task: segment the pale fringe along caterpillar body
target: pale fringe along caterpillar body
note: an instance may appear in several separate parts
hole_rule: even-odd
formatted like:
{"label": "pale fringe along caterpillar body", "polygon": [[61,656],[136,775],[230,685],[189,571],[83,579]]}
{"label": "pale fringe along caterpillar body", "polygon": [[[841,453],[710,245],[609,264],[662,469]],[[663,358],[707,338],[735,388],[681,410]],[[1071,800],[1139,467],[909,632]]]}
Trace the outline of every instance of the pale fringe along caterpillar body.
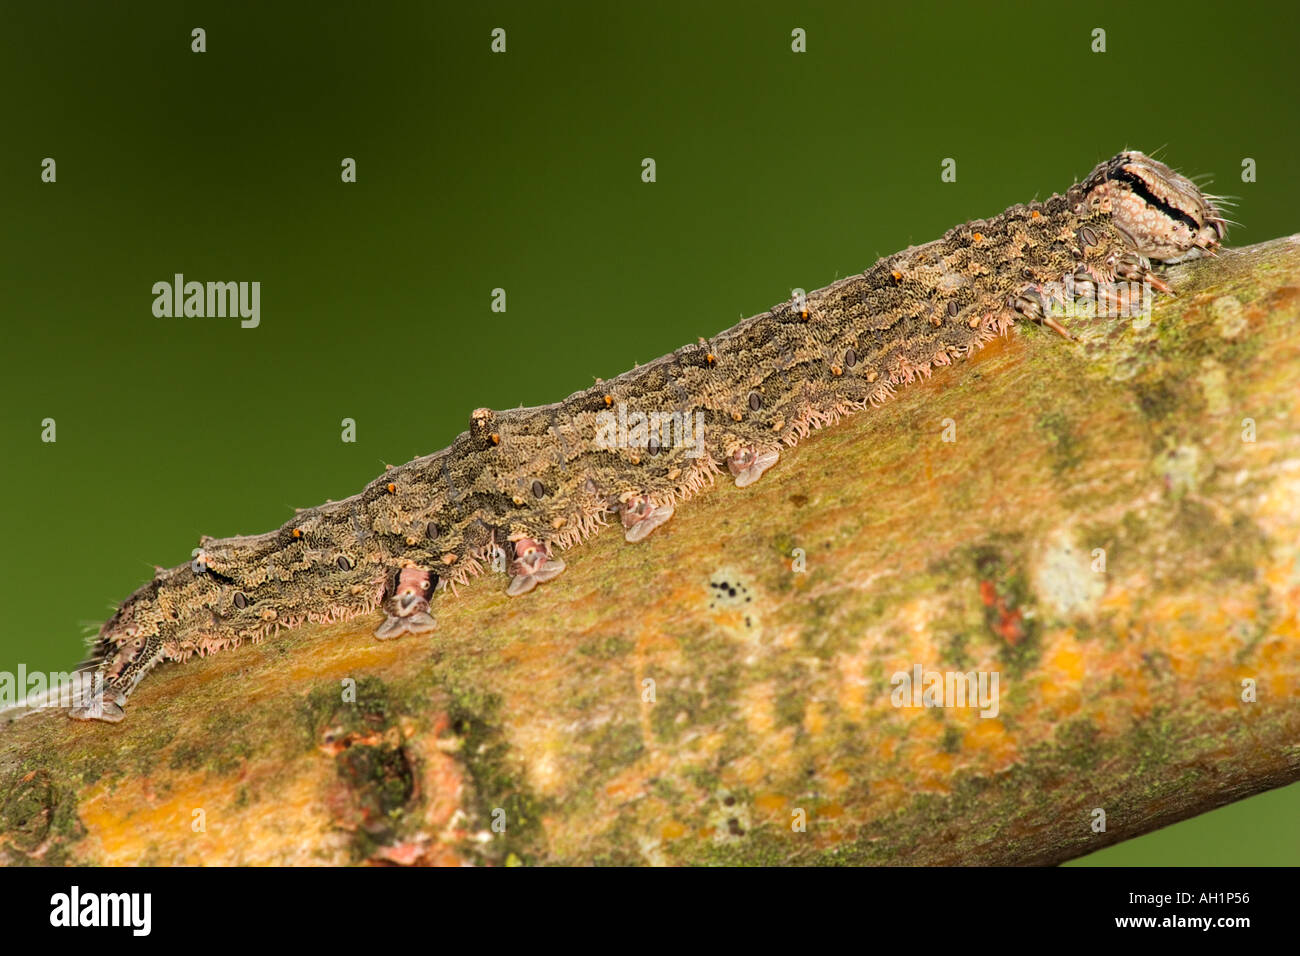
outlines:
{"label": "pale fringe along caterpillar body", "polygon": [[[157,573],[101,627],[87,665],[101,677],[102,692],[70,709],[75,718],[120,721],[128,695],[156,663],[209,654],[307,621],[326,622],[384,612],[375,636],[386,639],[434,630],[434,591],[464,582],[495,558],[510,574],[509,595],[521,595],[565,570],[557,554],[616,520],[628,542],[639,542],[672,516],[675,505],[727,474],[741,487],[754,482],[809,431],[888,400],[897,388],[974,351],[1024,317],[1068,334],[1052,313],[1064,286],[1083,298],[1122,281],[1171,292],[1151,270],[1151,262],[1172,263],[1214,253],[1227,229],[1213,198],[1168,167],[1137,152],[1123,152],[1064,193],[951,229],[943,238],[881,259],[864,273],[842,280],[551,405],[505,411],[475,410],[468,429],[444,450],[390,469],[353,498],[302,511],[280,530],[258,536],[203,540],[193,562]],[[673,410],[704,426],[696,441],[672,442],[662,433],[620,444],[595,440],[612,410]]]}

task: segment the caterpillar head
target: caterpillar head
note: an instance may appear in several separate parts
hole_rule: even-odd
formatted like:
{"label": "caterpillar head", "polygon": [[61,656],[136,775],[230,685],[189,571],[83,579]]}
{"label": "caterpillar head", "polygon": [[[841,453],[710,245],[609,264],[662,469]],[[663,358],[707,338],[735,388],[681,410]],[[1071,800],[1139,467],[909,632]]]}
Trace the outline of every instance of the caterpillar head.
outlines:
{"label": "caterpillar head", "polygon": [[1214,253],[1226,233],[1226,222],[1212,200],[1191,181],[1162,163],[1135,151],[1126,151],[1097,166],[1081,187],[1082,195],[1075,208],[1080,213],[1090,210],[1109,214],[1112,222],[1136,252],[1150,259],[1168,263],[1181,262]]}

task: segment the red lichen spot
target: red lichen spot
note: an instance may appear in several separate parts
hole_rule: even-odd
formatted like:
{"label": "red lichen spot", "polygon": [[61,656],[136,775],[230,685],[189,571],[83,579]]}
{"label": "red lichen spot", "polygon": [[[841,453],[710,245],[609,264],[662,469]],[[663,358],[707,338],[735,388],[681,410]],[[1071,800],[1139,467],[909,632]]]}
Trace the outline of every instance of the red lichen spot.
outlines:
{"label": "red lichen spot", "polygon": [[1019,608],[1009,611],[1004,606],[1000,606],[998,620],[995,626],[995,630],[1010,646],[1017,646],[1024,637],[1024,629],[1022,625],[1022,613]]}
{"label": "red lichen spot", "polygon": [[389,494],[394,494],[396,491],[396,484],[389,482],[386,487]]}
{"label": "red lichen spot", "polygon": [[990,622],[990,626],[994,633],[1012,646],[1018,645],[1025,636],[1025,630],[1023,626],[1023,613],[1020,608],[1009,609],[1005,600],[998,592],[994,581],[984,579],[979,581],[979,590],[982,603],[993,612]]}

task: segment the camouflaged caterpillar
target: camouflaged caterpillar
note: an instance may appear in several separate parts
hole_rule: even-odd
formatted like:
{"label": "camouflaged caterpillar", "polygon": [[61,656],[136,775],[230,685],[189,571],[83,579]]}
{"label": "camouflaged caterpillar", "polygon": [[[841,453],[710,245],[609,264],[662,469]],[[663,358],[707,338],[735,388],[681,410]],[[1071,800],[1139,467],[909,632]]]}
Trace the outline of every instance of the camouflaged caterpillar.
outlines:
{"label": "camouflaged caterpillar", "polygon": [[[1051,313],[1062,282],[1084,297],[1119,279],[1170,292],[1149,267],[1213,253],[1227,231],[1214,200],[1186,178],[1138,152],[1123,152],[1062,194],[951,229],[942,239],[883,258],[862,274],[847,278],[548,406],[497,412],[478,408],[465,431],[447,449],[391,469],[352,498],[303,511],[281,529],[259,536],[203,540],[195,562],[164,571],[128,598],[97,634],[89,667],[102,679],[103,690],[71,710],[74,718],[122,720],[126,698],[156,663],[212,653],[306,621],[332,621],[383,611],[376,635],[381,640],[434,629],[431,602],[438,587],[464,582],[495,554],[508,561],[510,595],[521,595],[565,570],[556,552],[580,542],[617,516],[628,542],[640,541],[670,518],[676,505],[728,473],[740,487],[752,483],[812,429],[887,400],[898,387],[979,348],[1021,317],[1041,321],[1070,337]],[[657,410],[704,426],[693,443],[643,424],[643,415]],[[623,442],[595,440],[616,410],[635,424]]]}

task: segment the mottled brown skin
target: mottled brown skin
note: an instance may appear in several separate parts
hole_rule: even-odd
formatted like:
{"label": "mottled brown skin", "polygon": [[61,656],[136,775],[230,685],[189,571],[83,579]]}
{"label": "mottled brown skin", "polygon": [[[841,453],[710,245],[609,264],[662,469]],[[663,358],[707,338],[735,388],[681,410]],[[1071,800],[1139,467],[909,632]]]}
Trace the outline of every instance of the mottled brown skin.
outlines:
{"label": "mottled brown skin", "polygon": [[[432,629],[431,600],[436,585],[462,583],[502,550],[515,595],[563,571],[554,550],[574,545],[617,515],[631,542],[671,517],[673,505],[729,472],[742,487],[756,479],[809,430],[888,399],[895,388],[971,352],[1024,316],[1052,324],[1042,286],[1073,275],[1083,287],[1124,277],[1167,288],[1150,273],[1148,258],[1171,263],[1212,252],[1224,235],[1224,219],[1191,181],[1139,153],[1121,153],[1064,194],[953,228],[942,239],[883,258],[867,270],[763,314],[546,407],[472,413],[470,427],[445,450],[390,469],[353,498],[300,512],[280,530],[259,536],[204,540],[195,563],[164,571],[129,598],[99,632],[93,658],[108,687],[103,698],[72,711],[85,719],[120,720],[127,695],[156,662],[206,654],[309,620],[335,620],[386,609],[380,639]],[[706,455],[695,459],[665,436],[658,447],[600,447],[601,418],[620,406],[641,411],[700,413]]]}

